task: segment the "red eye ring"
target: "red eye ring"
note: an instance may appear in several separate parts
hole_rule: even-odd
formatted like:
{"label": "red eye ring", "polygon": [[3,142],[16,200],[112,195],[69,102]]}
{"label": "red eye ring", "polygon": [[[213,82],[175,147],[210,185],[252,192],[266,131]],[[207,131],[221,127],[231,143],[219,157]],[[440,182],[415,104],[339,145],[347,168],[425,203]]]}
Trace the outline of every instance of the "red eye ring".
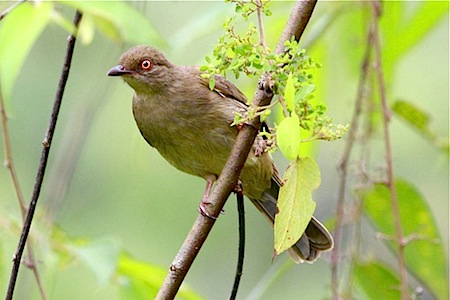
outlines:
{"label": "red eye ring", "polygon": [[142,70],[149,70],[152,66],[152,64],[150,60],[146,59],[142,61],[141,60],[140,66]]}

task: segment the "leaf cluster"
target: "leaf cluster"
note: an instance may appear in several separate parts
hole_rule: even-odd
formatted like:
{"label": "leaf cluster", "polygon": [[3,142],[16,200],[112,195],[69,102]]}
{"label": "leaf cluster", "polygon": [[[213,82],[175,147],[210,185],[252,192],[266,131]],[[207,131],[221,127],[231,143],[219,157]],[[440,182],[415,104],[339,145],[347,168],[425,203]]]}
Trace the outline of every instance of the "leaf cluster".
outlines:
{"label": "leaf cluster", "polygon": [[[306,50],[302,48],[294,38],[285,42],[284,54],[276,54],[263,44],[260,33],[262,29],[249,22],[247,30],[240,34],[236,28],[236,17],[226,19],[224,25],[225,33],[220,37],[216,46],[213,51],[213,57],[205,56],[207,64],[199,68],[204,72],[202,76],[209,79],[210,88],[214,89],[215,79],[214,75],[219,74],[226,76],[230,71],[237,79],[242,73],[251,78],[256,76],[260,76],[264,73],[269,74],[273,83],[272,90],[285,112],[286,117],[296,113],[298,121],[286,127],[287,122],[280,126],[289,132],[297,132],[301,129],[310,132],[310,137],[299,142],[300,134],[291,135],[289,139],[281,138],[293,143],[305,142],[318,139],[332,141],[341,138],[349,126],[334,125],[331,118],[325,117],[326,107],[323,103],[313,103],[315,87],[311,71],[322,65],[306,54]],[[251,118],[259,115],[263,121],[272,113],[271,107],[257,108],[252,107],[246,115],[236,114],[233,125],[242,123]],[[236,11],[243,14],[243,18],[247,21],[250,15],[255,12],[254,2],[245,3],[239,0],[236,4]],[[283,154],[289,159],[293,159],[282,150]],[[268,138],[268,133],[262,133]]]}
{"label": "leaf cluster", "polygon": [[235,5],[235,12],[241,15],[244,19],[246,21],[248,20],[249,16],[256,12],[258,8],[259,10],[260,8],[261,12],[267,16],[271,16],[272,14],[271,9],[270,11],[269,6],[270,0],[252,0],[248,1],[240,0],[225,0],[225,2],[230,3],[234,3]]}

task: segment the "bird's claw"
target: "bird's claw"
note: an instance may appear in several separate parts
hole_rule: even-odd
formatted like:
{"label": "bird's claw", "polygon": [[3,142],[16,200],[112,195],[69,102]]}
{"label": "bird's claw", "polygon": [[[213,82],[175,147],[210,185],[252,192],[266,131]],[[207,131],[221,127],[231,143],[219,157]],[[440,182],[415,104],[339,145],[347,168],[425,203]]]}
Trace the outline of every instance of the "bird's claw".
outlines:
{"label": "bird's claw", "polygon": [[[215,216],[209,213],[206,208],[207,205],[211,204],[211,203],[205,200],[202,200],[199,205],[198,208],[199,213],[206,217],[211,219],[213,220],[217,220],[218,216]],[[220,213],[220,214],[224,214],[226,212],[222,209]]]}

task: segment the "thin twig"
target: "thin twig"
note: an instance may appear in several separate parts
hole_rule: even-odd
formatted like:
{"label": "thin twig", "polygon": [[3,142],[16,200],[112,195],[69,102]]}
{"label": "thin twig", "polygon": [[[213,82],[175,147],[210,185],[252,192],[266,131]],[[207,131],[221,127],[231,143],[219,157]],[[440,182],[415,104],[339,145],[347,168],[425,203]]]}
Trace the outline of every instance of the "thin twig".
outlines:
{"label": "thin twig", "polygon": [[397,240],[396,241],[398,248],[398,260],[400,275],[400,284],[401,298],[404,300],[410,298],[408,292],[407,273],[404,255],[404,248],[405,248],[403,231],[400,217],[399,206],[395,184],[394,173],[392,159],[392,150],[389,127],[391,113],[387,101],[382,64],[380,40],[378,28],[378,24],[380,16],[380,2],[373,2],[372,4],[374,28],[375,64],[375,70],[377,74],[378,84],[383,114],[383,125],[385,145],[387,171],[387,185],[390,191],[391,202],[394,219],[394,223]]}
{"label": "thin twig", "polygon": [[371,26],[367,36],[367,45],[363,59],[361,69],[361,74],[359,82],[354,111],[349,131],[347,135],[347,139],[342,158],[338,168],[340,173],[336,213],[336,220],[335,229],[333,233],[335,245],[331,254],[332,288],[333,299],[340,299],[339,290],[339,279],[340,279],[338,267],[340,260],[340,243],[342,227],[344,223],[344,213],[346,188],[348,172],[348,166],[352,150],[356,139],[359,126],[359,121],[361,114],[366,92],[372,46],[373,42],[373,26]]}
{"label": "thin twig", "polygon": [[[34,187],[22,232],[13,260],[13,265],[10,277],[6,299],[6,300],[10,300],[12,299],[24,248],[27,240],[37,203],[40,193],[49,155],[51,144],[55,130],[58,116],[61,105],[64,92],[68,77],[74,49],[76,38],[76,32],[69,35],[65,60],[61,74],[49,124],[43,143],[43,147],[40,162]],[[76,11],[73,23],[77,29],[82,16],[82,12]]]}
{"label": "thin twig", "polygon": [[244,199],[242,191],[237,191],[236,193],[238,213],[239,225],[239,236],[238,257],[238,261],[236,271],[235,278],[231,295],[230,300],[236,299],[237,293],[239,286],[240,280],[243,273],[243,269],[245,250],[245,218]]}
{"label": "thin twig", "polygon": [[288,258],[286,259],[276,259],[270,267],[266,272],[258,281],[253,287],[250,293],[246,296],[245,300],[255,300],[262,299],[264,294],[270,287],[274,283],[278,281],[291,269],[294,264],[293,260]]}
{"label": "thin twig", "polygon": [[[208,200],[210,204],[207,206],[209,215],[219,215],[229,195],[238,181],[240,174],[261,124],[258,117],[247,122],[239,132],[228,159],[217,181],[216,186]],[[172,299],[174,298],[194,260],[213,226],[215,221],[200,214],[197,218],[192,228],[175,258],[172,263],[169,271],[156,297],[158,299]],[[284,43],[293,36],[299,40],[307,24],[317,0],[304,1],[298,0],[292,12],[276,48],[276,53],[280,54],[284,52]],[[265,90],[261,84],[255,94],[253,100],[253,105],[258,106],[269,105],[273,96],[272,91]],[[260,82],[267,83],[267,73]]]}
{"label": "thin twig", "polygon": [[[19,204],[21,212],[23,222],[25,221],[26,213],[26,206],[15,167],[14,161],[8,126],[8,119],[2,95],[1,86],[0,89],[0,106],[3,136],[5,153],[5,165],[8,169],[10,174]],[[37,284],[41,295],[41,298],[45,300],[47,297],[41,279],[40,274],[38,270],[34,253],[32,246],[29,242],[27,245],[27,256],[28,260],[26,264],[33,272]]]}
{"label": "thin twig", "polygon": [[9,132],[8,125],[8,118],[5,107],[2,95],[1,86],[0,88],[0,106],[2,126],[4,144],[5,154],[5,159],[4,163],[5,167],[9,170],[10,174],[14,187],[21,211],[23,218],[26,214],[26,205],[20,185],[15,167],[12,153],[12,149]]}
{"label": "thin twig", "polygon": [[265,49],[267,48],[265,40],[264,29],[262,19],[262,14],[261,10],[262,4],[261,0],[256,0],[256,2],[257,10],[256,8],[257,14],[258,25],[259,35],[259,39],[260,45],[262,45]]}
{"label": "thin twig", "polygon": [[18,1],[12,5],[0,14],[0,21],[9,13],[18,6],[23,3],[27,1],[28,0],[22,0]]}

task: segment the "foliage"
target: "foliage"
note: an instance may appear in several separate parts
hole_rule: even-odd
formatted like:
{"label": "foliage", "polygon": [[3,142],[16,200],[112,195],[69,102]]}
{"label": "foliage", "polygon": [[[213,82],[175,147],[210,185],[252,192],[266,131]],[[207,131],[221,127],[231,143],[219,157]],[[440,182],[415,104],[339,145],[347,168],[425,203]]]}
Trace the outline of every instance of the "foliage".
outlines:
{"label": "foliage", "polygon": [[[11,93],[18,74],[33,45],[46,26],[55,24],[70,32],[74,29],[71,23],[60,11],[57,3],[47,2],[25,2],[12,11],[2,22],[0,29],[0,41],[2,45],[0,49],[0,59],[2,63],[0,67],[0,83],[5,102],[11,101]],[[123,42],[142,43],[151,39],[155,44],[163,44],[162,39],[144,17],[125,3],[117,1],[113,3],[84,1],[62,1],[60,5],[74,7],[86,13],[79,33],[80,39],[86,43],[92,42],[96,28],[110,39]],[[142,35],[136,35],[135,31],[142,31]]]}
{"label": "foliage", "polygon": [[277,205],[279,211],[276,215],[274,228],[275,234],[274,248],[277,255],[289,249],[292,245],[296,243],[305,230],[316,207],[316,203],[312,200],[311,195],[312,191],[319,187],[320,183],[320,174],[319,169],[314,160],[307,158],[297,158],[291,162],[284,176],[284,185],[280,190],[279,199]]}
{"label": "foliage", "polygon": [[[405,249],[405,257],[408,268],[423,283],[436,293],[437,298],[444,299],[448,297],[447,263],[444,246],[440,238],[439,232],[429,208],[423,196],[409,182],[402,180],[397,180],[396,183],[400,208],[400,217],[405,236],[404,243],[408,243]],[[378,230],[387,236],[386,241],[391,248],[395,250],[396,246],[391,237],[394,235],[394,219],[391,208],[390,199],[390,192],[388,188],[381,184],[377,184],[372,189],[365,191],[363,198],[365,211]]]}
{"label": "foliage", "polygon": [[[251,107],[249,115],[236,115],[237,124],[257,115],[276,120],[277,125],[271,133],[266,135],[291,163],[285,174],[280,205],[287,205],[279,213],[289,216],[277,224],[275,241],[277,253],[288,247],[295,238],[279,239],[290,228],[298,229],[297,237],[314,209],[312,191],[320,181],[320,172],[311,157],[318,153],[307,142],[320,140],[333,141],[342,137],[349,127],[334,124],[326,112],[349,123],[356,82],[361,73],[360,60],[371,13],[366,3],[320,3],[306,34],[310,48],[291,40],[285,44],[287,55],[276,55],[267,45],[277,38],[287,12],[285,3],[280,4],[263,1],[232,1],[235,5],[236,16],[226,19],[222,28],[225,32],[202,68],[214,87],[213,74],[257,78],[264,72],[270,72],[276,97],[275,104],[260,111]],[[102,102],[99,112],[80,105],[100,101],[98,89],[112,89],[91,73],[90,65],[104,74],[109,66],[93,64],[108,53],[93,51],[88,59],[75,62],[75,68],[85,71],[74,75],[82,84],[76,84],[70,114],[76,120],[66,124],[63,141],[75,139],[72,129],[86,124],[77,111],[87,111],[96,116],[98,129],[83,133],[89,137],[78,145],[83,155],[69,180],[72,193],[60,198],[69,198],[66,216],[61,218],[62,228],[57,228],[41,208],[39,222],[33,225],[32,244],[36,246],[40,269],[44,270],[45,285],[55,290],[71,281],[66,277],[77,265],[90,270],[97,278],[96,282],[75,274],[84,285],[82,289],[107,290],[119,298],[142,299],[154,294],[165,273],[164,262],[150,263],[134,258],[143,255],[135,245],[124,245],[113,238],[101,238],[104,231],[126,232],[120,239],[135,239],[145,230],[124,229],[130,221],[142,221],[139,215],[147,206],[141,203],[133,210],[134,201],[154,193],[151,175],[142,170],[164,170],[167,166],[154,161],[144,164],[145,155],[140,156],[135,164],[136,149],[125,154],[115,146],[129,143],[129,132],[114,123],[113,111],[124,111],[116,105],[121,101]],[[449,99],[438,94],[425,98],[420,93],[404,95],[396,89],[401,80],[398,70],[411,59],[407,56],[428,39],[444,20],[448,23],[448,2],[429,2],[411,3],[398,1],[383,3],[379,24],[382,41],[383,70],[387,84],[387,97],[393,113],[390,129],[398,129],[397,119],[402,121],[402,134],[408,139],[395,141],[401,148],[393,157],[396,167],[404,178],[395,180],[400,209],[400,218],[404,235],[406,268],[410,277],[414,277],[427,292],[437,299],[448,299],[448,260],[443,243],[448,232],[440,232],[442,221],[435,217],[449,203],[444,194],[433,191],[443,191],[436,169],[448,165],[448,128],[443,128],[438,119]],[[32,182],[36,143],[40,143],[39,126],[42,116],[34,118],[46,105],[41,93],[45,70],[29,69],[27,65],[32,55],[42,50],[40,59],[44,60],[54,45],[36,46],[55,27],[67,32],[73,32],[70,16],[76,8],[84,12],[78,36],[85,48],[99,40],[115,43],[110,48],[119,48],[125,43],[149,43],[161,47],[167,46],[171,35],[150,23],[141,11],[124,2],[65,2],[28,1],[18,5],[0,21],[0,84],[2,95],[9,107],[19,107],[11,120],[15,124],[12,136],[16,151],[25,157],[17,157],[26,187]],[[342,257],[338,257],[340,281],[339,294],[360,299],[399,299],[400,276],[398,268],[385,262],[397,258],[394,222],[390,200],[392,195],[378,171],[386,167],[377,145],[382,141],[378,92],[374,91],[375,76],[372,71],[365,93],[364,116],[357,134],[357,145],[350,160],[345,226],[351,234],[342,238],[348,243],[341,246]],[[1,204],[0,227],[2,231],[0,280],[6,283],[13,248],[21,226],[13,206],[9,177],[0,173]],[[145,239],[153,242],[149,249],[164,247],[158,239],[171,239],[175,232],[170,224],[179,207],[166,202],[168,211],[155,204],[151,219],[145,211],[145,220],[151,225],[160,217],[161,224],[146,229]],[[195,34],[183,36],[186,48],[193,48],[200,38],[218,32],[204,12],[207,22]],[[279,292],[284,299],[289,288],[284,277],[279,276],[271,282],[265,282],[267,294]],[[361,251],[358,246],[374,235],[372,231],[359,232],[361,212],[378,232],[376,241],[369,241]],[[433,76],[420,69],[419,77],[408,79],[408,89],[414,91]],[[260,38],[260,28],[255,21],[259,6],[267,21],[265,41]],[[341,154],[326,152],[318,159],[320,167],[332,158],[333,169]],[[303,276],[305,283],[311,269],[300,266],[286,273]],[[329,203],[318,207],[333,206],[334,187],[323,186]],[[187,288],[178,294],[188,299],[199,299],[198,294]],[[328,291],[330,285],[324,272],[321,291],[313,291],[312,299],[320,292]],[[427,142],[438,151],[415,155]],[[172,173],[157,172],[155,176],[172,180],[177,176]],[[182,12],[184,25],[195,23],[187,12]],[[215,297],[222,281],[211,279]],[[323,182],[337,182],[326,172],[322,171]],[[223,242],[228,229],[221,234],[219,250],[226,252]],[[198,276],[202,282],[211,268],[211,263]],[[416,293],[417,283],[408,281],[410,294]],[[225,257],[214,258],[213,264],[229,263]],[[63,160],[71,153],[60,143]],[[282,222],[296,219],[298,215],[301,226]],[[327,145],[326,150],[339,148],[340,142]],[[105,215],[119,213],[113,220],[105,221]],[[413,63],[437,68],[432,62],[424,64],[420,60]],[[415,136],[413,132],[420,133],[412,146],[409,139]],[[295,201],[289,202],[291,194],[301,194]],[[433,53],[427,53],[421,60],[433,59]],[[33,95],[22,100],[23,90]],[[389,254],[378,250],[387,244]],[[1,2],[2,12],[11,3]],[[298,293],[300,283],[296,280],[294,292]],[[160,234],[162,225],[170,234]],[[422,90],[433,90],[433,86],[425,85]],[[89,298],[96,297],[95,291],[89,291]],[[85,238],[72,238],[80,232]],[[301,286],[303,294],[311,287]],[[56,179],[64,172],[58,169]],[[32,114],[23,115],[30,107]],[[49,190],[56,185],[49,181]],[[35,283],[24,282],[27,288]],[[59,65],[53,57],[50,63]],[[218,272],[225,268],[212,268]]]}

